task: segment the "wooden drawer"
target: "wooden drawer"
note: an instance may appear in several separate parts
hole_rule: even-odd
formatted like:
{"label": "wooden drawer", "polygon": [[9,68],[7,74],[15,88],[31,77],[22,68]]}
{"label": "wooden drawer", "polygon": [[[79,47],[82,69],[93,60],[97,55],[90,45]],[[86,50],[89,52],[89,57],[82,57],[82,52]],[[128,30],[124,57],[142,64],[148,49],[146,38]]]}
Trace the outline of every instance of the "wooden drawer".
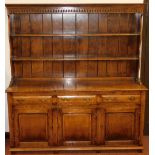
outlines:
{"label": "wooden drawer", "polygon": [[96,96],[95,95],[93,96],[58,96],[58,105],[65,105],[63,104],[72,105],[78,105],[76,104],[81,105],[91,105],[96,103]]}
{"label": "wooden drawer", "polygon": [[102,95],[101,100],[103,102],[140,102],[140,95]]}
{"label": "wooden drawer", "polygon": [[13,96],[13,102],[14,104],[18,104],[21,103],[19,104],[30,103],[52,103],[52,96]]}

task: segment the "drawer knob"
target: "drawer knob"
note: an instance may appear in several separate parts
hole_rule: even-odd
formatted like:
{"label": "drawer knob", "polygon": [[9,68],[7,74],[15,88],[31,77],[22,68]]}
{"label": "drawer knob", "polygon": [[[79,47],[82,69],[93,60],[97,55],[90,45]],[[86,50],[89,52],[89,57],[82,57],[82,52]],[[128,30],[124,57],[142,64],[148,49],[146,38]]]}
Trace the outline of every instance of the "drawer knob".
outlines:
{"label": "drawer knob", "polygon": [[110,98],[108,98],[107,101],[112,101],[112,99]]}
{"label": "drawer knob", "polygon": [[130,101],[134,101],[135,99],[135,97],[134,96],[130,96],[129,99]]}

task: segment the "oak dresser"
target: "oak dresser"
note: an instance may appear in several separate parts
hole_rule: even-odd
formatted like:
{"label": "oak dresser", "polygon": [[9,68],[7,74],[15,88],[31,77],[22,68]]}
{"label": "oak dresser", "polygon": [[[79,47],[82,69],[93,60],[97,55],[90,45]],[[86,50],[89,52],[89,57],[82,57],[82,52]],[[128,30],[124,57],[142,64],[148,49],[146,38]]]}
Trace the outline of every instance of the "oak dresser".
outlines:
{"label": "oak dresser", "polygon": [[69,151],[71,150],[80,151],[132,150],[143,151],[143,136],[144,118],[146,87],[141,83],[142,52],[143,15],[144,9],[144,4],[80,4],[74,5],[67,4],[57,5],[6,5],[8,13],[10,50],[10,59],[12,79],[7,90],[9,115],[10,139],[10,152],[27,151]]}

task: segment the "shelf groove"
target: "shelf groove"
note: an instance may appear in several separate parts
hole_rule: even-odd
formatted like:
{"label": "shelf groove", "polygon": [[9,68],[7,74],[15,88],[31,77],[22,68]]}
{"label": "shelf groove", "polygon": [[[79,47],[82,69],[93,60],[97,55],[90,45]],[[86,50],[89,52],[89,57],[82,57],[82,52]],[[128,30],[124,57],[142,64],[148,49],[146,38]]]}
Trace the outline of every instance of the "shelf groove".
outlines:
{"label": "shelf groove", "polygon": [[117,60],[115,61],[124,60],[139,60],[139,58],[137,57],[99,57],[93,58],[95,57],[89,58],[90,57],[82,58],[61,58],[45,57],[12,57],[12,60],[15,61],[100,61],[104,60],[102,61],[111,60],[115,60],[113,61]]}
{"label": "shelf groove", "polygon": [[139,33],[97,33],[99,34],[95,33],[93,34],[12,34],[9,36],[16,37],[51,37],[49,36],[54,37],[54,36],[57,37],[64,37],[62,36],[66,37],[70,37],[74,36],[72,37],[76,36],[79,37],[77,36],[82,37],[93,37],[104,36],[102,37],[107,36],[138,36],[141,34]]}

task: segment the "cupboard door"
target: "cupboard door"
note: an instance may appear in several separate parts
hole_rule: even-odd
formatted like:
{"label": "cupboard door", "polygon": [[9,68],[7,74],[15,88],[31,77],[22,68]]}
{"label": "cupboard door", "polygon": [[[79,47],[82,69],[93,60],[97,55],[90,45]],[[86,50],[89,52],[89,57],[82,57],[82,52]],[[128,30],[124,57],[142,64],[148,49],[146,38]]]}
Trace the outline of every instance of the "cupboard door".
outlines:
{"label": "cupboard door", "polygon": [[52,134],[53,133],[48,131],[51,130],[52,130],[52,111],[50,108],[49,104],[43,103],[39,104],[41,103],[36,104],[33,102],[25,103],[19,102],[14,105],[14,115],[13,113],[14,119],[14,128],[15,142],[15,146],[18,147],[48,147],[50,143],[51,144],[53,139]]}
{"label": "cupboard door", "polygon": [[96,111],[95,109],[87,108],[76,108],[73,107],[69,108],[65,107],[67,108],[61,108],[59,109],[58,120],[58,141],[59,145],[66,145],[70,146],[73,145],[75,146],[82,145],[82,146],[94,144],[95,143],[96,129]]}
{"label": "cupboard door", "polygon": [[140,115],[140,109],[139,105],[134,104],[130,103],[108,103],[105,109],[106,113],[105,111],[105,143],[108,144],[137,144],[139,139],[139,135]]}

